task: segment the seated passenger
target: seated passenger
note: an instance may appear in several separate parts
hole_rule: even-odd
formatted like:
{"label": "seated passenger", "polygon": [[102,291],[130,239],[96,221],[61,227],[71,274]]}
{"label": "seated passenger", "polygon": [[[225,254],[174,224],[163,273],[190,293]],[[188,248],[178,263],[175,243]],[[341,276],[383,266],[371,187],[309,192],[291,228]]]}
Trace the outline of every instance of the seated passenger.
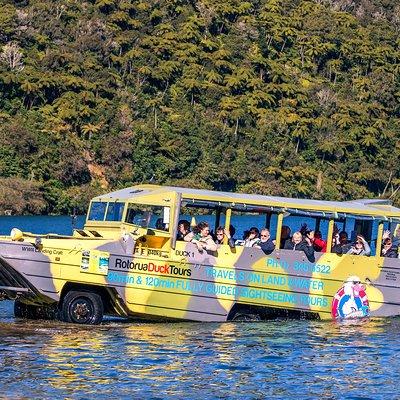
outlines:
{"label": "seated passenger", "polygon": [[233,248],[235,247],[235,239],[233,238],[235,231],[235,229],[231,224],[228,232],[223,226],[219,226],[216,231],[215,239],[215,243],[218,244],[223,244],[225,236],[227,238],[227,242],[230,247]]}
{"label": "seated passenger", "polygon": [[293,235],[291,242],[287,240],[284,248],[290,250],[294,250],[303,251],[307,257],[307,259],[311,262],[315,262],[314,250],[312,246],[311,241],[307,238],[303,239],[303,235],[299,232],[295,232]]}
{"label": "seated passenger", "polygon": [[393,258],[397,258],[398,256],[398,249],[394,246],[393,245],[392,240],[390,237],[386,237],[383,241],[382,245],[381,256],[384,257]]}
{"label": "seated passenger", "polygon": [[190,225],[189,221],[185,220],[180,220],[178,223],[178,229],[177,236],[177,240],[183,241],[185,238],[190,232]]}
{"label": "seated passenger", "polygon": [[291,240],[291,230],[289,226],[283,225],[281,229],[281,235],[280,248],[283,249],[285,245],[286,241]]}
{"label": "seated passenger", "polygon": [[163,218],[159,218],[156,220],[155,227],[156,229],[161,230],[167,230],[166,225],[163,221]]}
{"label": "seated passenger", "polygon": [[393,247],[398,248],[400,245],[400,225],[397,225],[397,226],[393,234],[392,243]]}
{"label": "seated passenger", "polygon": [[317,252],[321,252],[325,253],[327,249],[327,242],[322,239],[322,235],[320,231],[315,231],[314,235],[313,233],[313,238],[312,243],[315,251]]}
{"label": "seated passenger", "polygon": [[190,241],[196,244],[200,253],[204,250],[211,251],[217,251],[217,246],[212,238],[210,234],[209,224],[206,222],[201,222],[195,227],[194,232],[190,232],[185,238],[185,241]]}
{"label": "seated passenger", "polygon": [[238,246],[244,246],[245,240],[248,236],[249,234],[249,230],[245,230],[243,233],[242,239],[238,239],[235,241],[235,245]]}
{"label": "seated passenger", "polygon": [[267,255],[271,254],[274,250],[275,249],[275,245],[273,241],[271,239],[269,229],[265,228],[261,230],[260,237],[260,241],[252,247],[260,248],[266,255]]}
{"label": "seated passenger", "polygon": [[347,254],[350,249],[352,244],[348,241],[348,237],[347,232],[343,231],[339,232],[341,233],[336,233],[333,239],[332,244],[332,253],[343,254]]}
{"label": "seated passenger", "polygon": [[347,254],[360,255],[369,256],[371,252],[370,246],[364,238],[363,236],[359,235],[358,235],[356,240],[355,242],[350,248],[347,253]]}
{"label": "seated passenger", "polygon": [[259,232],[258,228],[254,227],[251,227],[247,235],[244,239],[243,247],[252,247],[260,241],[259,236]]}

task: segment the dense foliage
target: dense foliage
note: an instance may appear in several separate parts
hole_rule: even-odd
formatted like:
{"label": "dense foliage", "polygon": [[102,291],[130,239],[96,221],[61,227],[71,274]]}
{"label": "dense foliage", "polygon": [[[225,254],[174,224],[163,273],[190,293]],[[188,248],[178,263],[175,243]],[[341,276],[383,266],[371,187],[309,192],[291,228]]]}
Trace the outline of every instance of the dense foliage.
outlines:
{"label": "dense foliage", "polygon": [[159,1],[137,0],[36,0],[14,1],[0,0],[0,211],[29,212],[68,212],[74,207],[83,211],[89,198],[96,193],[137,183],[148,182],[256,193],[328,199],[348,199],[381,195],[400,200],[400,129],[399,118],[400,76],[400,8],[395,0],[248,0],[167,0]]}

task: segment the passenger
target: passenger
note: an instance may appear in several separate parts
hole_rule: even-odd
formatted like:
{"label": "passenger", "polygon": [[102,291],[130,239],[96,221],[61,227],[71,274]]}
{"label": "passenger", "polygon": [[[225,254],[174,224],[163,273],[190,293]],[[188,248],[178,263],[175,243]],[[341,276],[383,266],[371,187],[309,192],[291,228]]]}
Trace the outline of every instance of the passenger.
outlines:
{"label": "passenger", "polygon": [[163,218],[159,218],[156,220],[155,227],[156,229],[161,230],[167,230],[166,225],[163,221]]}
{"label": "passenger", "polygon": [[245,237],[243,246],[246,247],[252,247],[260,241],[259,236],[259,232],[258,228],[254,227],[251,227],[246,237]]}
{"label": "passenger", "polygon": [[299,231],[294,233],[291,241],[286,241],[285,245],[285,249],[303,251],[307,257],[307,259],[311,262],[315,262],[314,250],[311,243],[310,239],[307,238],[303,239],[303,235]]}
{"label": "passenger", "polygon": [[215,243],[218,244],[223,244],[225,236],[227,238],[227,242],[230,247],[233,248],[235,247],[235,240],[233,237],[235,233],[235,228],[231,225],[230,224],[229,231],[224,228],[223,226],[219,226],[216,231],[215,239]]}
{"label": "passenger", "polygon": [[312,243],[313,243],[314,250],[317,252],[321,252],[325,253],[327,250],[327,242],[322,239],[322,235],[320,231],[315,231]]}
{"label": "passenger", "polygon": [[285,242],[289,240],[290,242],[291,238],[291,230],[289,226],[283,225],[281,229],[281,236],[280,247],[282,250],[285,246]]}
{"label": "passenger", "polygon": [[244,246],[245,240],[249,235],[249,230],[246,230],[243,232],[242,239],[238,239],[235,241],[235,245],[238,246]]}
{"label": "passenger", "polygon": [[355,242],[350,248],[347,253],[347,254],[360,255],[369,256],[371,252],[370,246],[364,238],[363,236],[359,235],[358,235],[356,240]]}
{"label": "passenger", "polygon": [[185,237],[185,241],[188,241],[189,238],[191,242],[196,244],[200,253],[204,250],[211,251],[217,251],[217,246],[210,234],[209,224],[206,222],[200,222],[196,227],[193,232],[191,232]]}
{"label": "passenger", "polygon": [[327,248],[326,242],[322,240],[322,236],[320,231],[313,232],[315,231],[309,229],[306,224],[303,224],[300,230],[302,234],[304,239],[308,239],[307,242],[311,243],[315,251],[320,252],[326,252],[326,246]]}
{"label": "passenger", "polygon": [[178,229],[177,236],[177,240],[183,241],[185,238],[190,232],[190,225],[189,221],[185,220],[180,220],[178,223]]}
{"label": "passenger", "polygon": [[273,241],[271,239],[269,229],[265,228],[261,230],[260,237],[260,241],[252,247],[260,248],[266,255],[267,255],[271,254],[274,250],[275,249],[275,245]]}
{"label": "passenger", "polygon": [[333,239],[332,246],[332,253],[343,254],[347,254],[351,247],[351,243],[348,240],[348,235],[346,231],[341,231],[340,233],[336,233],[336,234]]}
{"label": "passenger", "polygon": [[303,223],[300,228],[299,231],[302,235],[304,240],[308,233],[309,234],[311,231],[311,229],[309,229],[306,223]]}
{"label": "passenger", "polygon": [[397,226],[394,232],[392,242],[393,247],[398,248],[400,247],[400,225],[397,225]]}
{"label": "passenger", "polygon": [[381,256],[384,257],[393,258],[397,258],[398,256],[398,250],[397,248],[393,246],[392,240],[390,237],[386,237],[383,241],[382,245]]}

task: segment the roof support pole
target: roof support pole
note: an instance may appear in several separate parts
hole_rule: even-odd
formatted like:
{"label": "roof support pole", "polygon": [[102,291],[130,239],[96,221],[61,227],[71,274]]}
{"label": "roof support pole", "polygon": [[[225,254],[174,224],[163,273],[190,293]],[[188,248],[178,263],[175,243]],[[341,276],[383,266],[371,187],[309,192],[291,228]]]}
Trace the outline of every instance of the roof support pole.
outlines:
{"label": "roof support pole", "polygon": [[281,238],[281,233],[282,225],[283,221],[284,213],[279,213],[277,217],[277,225],[276,236],[275,245],[275,249],[279,249],[280,248]]}
{"label": "roof support pole", "polygon": [[[233,209],[230,208],[226,209],[225,225],[225,229],[229,232],[229,228],[231,223],[231,218],[232,210]],[[224,234],[223,244],[228,244],[228,238]]]}
{"label": "roof support pole", "polygon": [[170,212],[170,223],[169,230],[171,237],[171,249],[175,249],[176,248],[176,244],[178,228],[178,224],[180,215],[181,207],[181,193],[176,192],[175,195],[175,200],[172,204],[172,212]]}
{"label": "roof support pole", "polygon": [[382,221],[380,221],[378,227],[377,239],[376,246],[376,256],[380,256],[381,254],[382,245],[382,241],[384,226],[384,222]]}
{"label": "roof support pole", "polygon": [[317,217],[315,223],[315,227],[314,231],[320,231],[320,226],[321,218],[319,217]]}
{"label": "roof support pole", "polygon": [[220,224],[221,209],[219,206],[216,210],[216,217],[215,222],[214,231],[216,234],[217,228],[218,228]]}
{"label": "roof support pole", "polygon": [[330,253],[331,251],[332,245],[333,233],[335,222],[334,218],[329,220],[328,228],[327,245],[327,252]]}
{"label": "roof support pole", "polygon": [[270,226],[271,222],[272,212],[268,212],[266,215],[266,219],[265,226],[268,230],[270,230]]}

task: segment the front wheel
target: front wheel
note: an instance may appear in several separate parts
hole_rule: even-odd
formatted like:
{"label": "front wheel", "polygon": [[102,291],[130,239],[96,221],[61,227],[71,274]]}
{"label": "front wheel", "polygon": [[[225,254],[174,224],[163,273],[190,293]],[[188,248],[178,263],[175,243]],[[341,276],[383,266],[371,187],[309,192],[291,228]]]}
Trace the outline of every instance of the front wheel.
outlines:
{"label": "front wheel", "polygon": [[80,291],[69,291],[62,301],[60,313],[60,319],[65,322],[80,324],[91,324],[93,325],[101,323],[103,316],[104,308],[101,296],[95,293]]}

